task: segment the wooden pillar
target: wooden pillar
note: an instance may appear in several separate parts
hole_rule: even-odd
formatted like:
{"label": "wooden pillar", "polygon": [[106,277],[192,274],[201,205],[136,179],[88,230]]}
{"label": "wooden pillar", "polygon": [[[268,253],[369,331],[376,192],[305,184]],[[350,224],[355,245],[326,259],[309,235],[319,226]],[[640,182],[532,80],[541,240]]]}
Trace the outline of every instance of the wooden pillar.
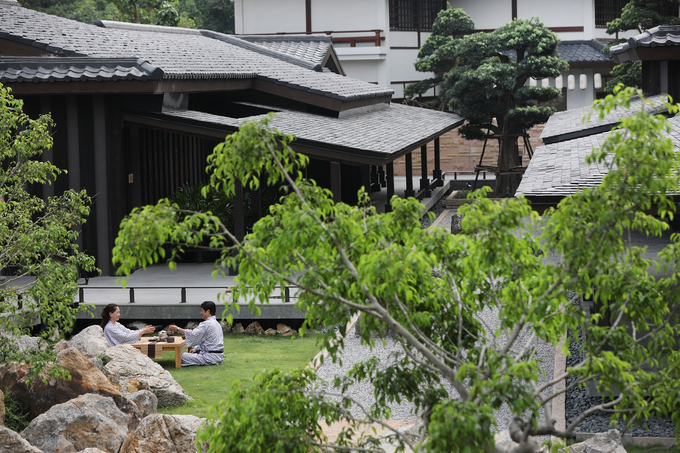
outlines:
{"label": "wooden pillar", "polygon": [[[233,233],[238,241],[242,241],[245,235],[244,194],[243,187],[240,181],[238,179],[235,183],[235,191],[233,199],[233,211],[234,229]],[[233,276],[238,274],[238,265],[229,268],[228,274]],[[236,254],[235,249],[232,253]]]}
{"label": "wooden pillar", "polygon": [[[81,183],[80,156],[79,134],[78,115],[78,106],[76,96],[67,96],[66,101],[66,120],[67,154],[67,161],[69,189],[80,191],[83,187]],[[79,247],[79,250],[83,251],[83,239],[82,234],[79,234],[76,243]],[[78,227],[78,231],[82,231],[82,227]]]}
{"label": "wooden pillar", "polygon": [[391,206],[390,201],[393,196],[395,191],[394,184],[394,166],[393,162],[389,162],[386,166],[386,172],[387,202],[385,206],[385,212],[391,212]]}
{"label": "wooden pillar", "polygon": [[412,160],[412,156],[411,151],[405,155],[406,184],[406,189],[404,193],[404,197],[414,197],[415,193],[413,189],[413,181]]}
{"label": "wooden pillar", "polygon": [[238,241],[242,241],[245,235],[245,220],[244,197],[244,191],[241,182],[237,180],[235,184],[234,205],[233,213],[234,219],[234,235]]}
{"label": "wooden pillar", "polygon": [[251,202],[250,205],[250,209],[248,225],[249,232],[253,231],[252,230],[252,225],[258,221],[262,216],[261,201],[261,188],[259,188],[250,192],[250,198]]}
{"label": "wooden pillar", "polygon": [[333,195],[333,202],[337,203],[341,202],[342,198],[341,185],[341,164],[336,161],[331,161],[330,164],[331,188]]}
{"label": "wooden pillar", "polygon": [[440,154],[440,140],[438,136],[434,141],[434,163],[433,176],[435,187],[442,187],[444,183],[443,178],[443,173],[441,169]]}
{"label": "wooden pillar", "polygon": [[111,265],[109,245],[109,208],[107,154],[105,101],[103,96],[97,95],[93,97],[93,124],[94,146],[95,186],[96,194],[94,201],[96,212],[97,254],[96,253],[97,265],[101,270],[103,275],[111,275]]}
{"label": "wooden pillar", "polygon": [[[51,101],[49,96],[45,95],[40,97],[40,114],[51,114],[52,107],[51,106]],[[44,199],[55,196],[55,183],[54,179],[50,175],[49,179],[53,182],[50,184],[44,184],[42,188],[42,195]],[[42,155],[42,161],[54,163],[54,153],[53,148],[44,148]],[[53,130],[51,126],[48,133],[53,134]]]}
{"label": "wooden pillar", "polygon": [[371,169],[369,165],[364,165],[360,167],[361,169],[361,177],[362,185],[366,193],[370,195],[372,191],[371,176]]}
{"label": "wooden pillar", "polygon": [[431,196],[431,193],[429,183],[427,165],[427,144],[421,146],[421,169],[420,190],[423,191],[423,195],[426,199]]}
{"label": "wooden pillar", "polygon": [[305,4],[306,26],[306,32],[311,34],[312,30],[312,19],[311,4],[311,0],[305,0]]}
{"label": "wooden pillar", "polygon": [[141,159],[140,139],[139,126],[134,125],[129,128],[130,144],[128,170],[128,180],[130,199],[129,198],[130,208],[135,207],[140,207],[142,204],[142,193],[141,188],[142,184]]}

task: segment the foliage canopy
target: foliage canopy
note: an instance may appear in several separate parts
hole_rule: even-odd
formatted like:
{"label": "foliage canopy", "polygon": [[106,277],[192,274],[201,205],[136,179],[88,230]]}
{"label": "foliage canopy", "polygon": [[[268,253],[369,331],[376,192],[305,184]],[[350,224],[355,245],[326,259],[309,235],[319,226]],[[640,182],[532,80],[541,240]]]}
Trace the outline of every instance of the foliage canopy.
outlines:
{"label": "foliage canopy", "polygon": [[[519,446],[513,452],[537,452],[536,434],[568,438],[585,417],[599,410],[610,410],[625,423],[665,414],[680,423],[680,400],[674,383],[680,378],[679,329],[677,319],[680,245],[677,232],[654,261],[644,255],[645,247],[631,246],[630,235],[666,236],[676,208],[672,197],[679,185],[678,160],[665,117],[640,110],[617,128],[587,160],[609,170],[601,184],[567,197],[540,219],[523,196],[495,202],[486,198],[484,189],[471,194],[474,203],[463,208],[462,234],[453,235],[443,228],[423,230],[419,221],[424,209],[417,200],[392,198],[392,212],[378,215],[368,202],[355,207],[333,202],[330,192],[303,178],[300,169],[308,160],[289,148],[291,138],[271,129],[267,121],[246,123],[210,156],[211,187],[233,195],[236,180],[255,190],[262,180],[288,183],[289,190],[241,243],[210,214],[182,214],[168,201],[133,211],[122,223],[113,256],[122,274],[161,260],[164,243],[206,236],[224,254],[216,263],[215,274],[238,264],[237,291],[257,314],[257,302],[267,302],[277,285],[296,285],[300,290],[297,306],[307,314],[303,331],[322,325],[338,325],[341,337],[328,333],[323,339],[333,361],[341,357],[348,320],[361,313],[359,335],[364,344],[375,345],[376,335],[390,330],[403,350],[384,363],[372,358],[359,363],[343,378],[338,378],[334,401],[316,387],[316,376],[309,371],[263,373],[251,389],[235,388],[226,400],[216,405],[213,417],[221,422],[205,427],[201,439],[210,441],[210,451],[276,451],[379,450],[378,441],[369,435],[350,447],[348,437],[355,426],[351,423],[332,447],[319,429],[318,420],[384,420],[390,417],[389,402],[407,400],[424,419],[424,429],[416,439],[395,432],[396,440],[402,447],[420,445],[420,451],[502,452],[494,446],[494,430],[507,428]],[[556,428],[551,403],[562,392],[554,385],[568,377],[575,379],[566,388],[594,383],[604,396],[601,405],[586,410],[565,429]],[[560,376],[545,376],[536,349],[556,346],[570,331],[584,332],[583,359]],[[345,389],[357,380],[373,383],[376,402],[359,414],[353,409],[365,402],[353,400]],[[602,116],[615,107],[628,107],[636,91],[627,89],[596,103],[592,114]],[[495,410],[506,404],[516,420],[508,426],[496,426]],[[596,301],[590,317],[580,303],[581,297]]]}

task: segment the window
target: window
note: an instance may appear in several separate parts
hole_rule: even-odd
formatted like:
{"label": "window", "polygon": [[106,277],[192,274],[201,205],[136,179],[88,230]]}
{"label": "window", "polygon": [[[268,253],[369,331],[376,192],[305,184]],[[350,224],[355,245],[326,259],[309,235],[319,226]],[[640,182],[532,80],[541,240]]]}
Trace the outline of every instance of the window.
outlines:
{"label": "window", "polygon": [[390,20],[390,30],[397,31],[431,31],[433,22],[439,12],[447,7],[447,0],[390,0],[389,6]]}
{"label": "window", "polygon": [[628,3],[628,0],[595,0],[595,24],[596,28],[606,28],[608,23],[620,16],[622,8]]}
{"label": "window", "polygon": [[[619,17],[623,8],[630,0],[595,0],[595,24],[596,28],[607,28],[607,23]],[[661,6],[659,11],[662,16],[678,16],[678,6],[665,4]]]}

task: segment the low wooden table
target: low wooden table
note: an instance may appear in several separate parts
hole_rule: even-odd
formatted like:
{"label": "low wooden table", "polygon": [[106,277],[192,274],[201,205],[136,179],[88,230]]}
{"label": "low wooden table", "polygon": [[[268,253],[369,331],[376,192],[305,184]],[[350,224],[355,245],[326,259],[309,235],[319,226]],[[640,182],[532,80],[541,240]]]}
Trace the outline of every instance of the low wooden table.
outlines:
{"label": "low wooden table", "polygon": [[148,341],[153,337],[142,337],[138,342],[131,345],[141,351],[144,345],[161,345],[163,351],[168,350],[175,350],[175,368],[181,368],[181,350],[186,347],[186,340],[179,337],[174,337],[175,341],[170,343],[166,342],[154,342]]}

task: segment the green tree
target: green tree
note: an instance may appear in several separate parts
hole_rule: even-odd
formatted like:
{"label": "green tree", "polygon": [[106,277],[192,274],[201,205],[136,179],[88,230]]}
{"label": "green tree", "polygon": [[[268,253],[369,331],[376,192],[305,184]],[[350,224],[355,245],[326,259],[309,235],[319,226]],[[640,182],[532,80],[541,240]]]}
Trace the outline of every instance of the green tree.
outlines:
{"label": "green tree", "polygon": [[1,336],[0,354],[3,358],[14,351],[11,340],[13,336],[30,328],[25,321],[37,317],[47,327],[43,333],[47,337],[71,329],[78,308],[73,303],[78,286],[77,281],[81,270],[94,271],[94,258],[80,252],[76,243],[79,226],[83,224],[90,211],[91,200],[84,190],[80,192],[69,190],[60,195],[43,199],[28,192],[29,185],[52,184],[56,177],[64,172],[49,162],[39,160],[43,150],[52,147],[52,137],[49,129],[53,124],[48,114],[32,120],[22,111],[23,102],[14,98],[9,89],[0,86],[0,267],[5,275],[0,282],[0,330],[10,334]]}
{"label": "green tree", "polygon": [[[620,16],[607,24],[607,33],[612,35],[631,30],[636,30],[640,33],[659,25],[673,25],[680,24],[680,19],[678,15],[679,0],[630,0],[623,8]],[[612,71],[612,77],[605,86],[605,91],[611,93],[620,82],[626,86],[641,87],[642,79],[641,62],[628,61],[615,66]],[[623,39],[616,39],[608,44],[602,51],[607,54],[611,46],[627,41]]]}
{"label": "green tree", "polygon": [[515,20],[490,33],[463,34],[475,29],[472,20],[461,9],[440,11],[433,26],[433,32],[419,53],[415,66],[418,71],[435,73],[434,77],[407,87],[406,96],[422,94],[432,87],[439,86],[441,108],[451,108],[468,121],[458,132],[468,139],[489,139],[499,141],[499,150],[495,196],[512,196],[521,180],[522,159],[519,154],[518,139],[533,125],[545,122],[555,109],[544,104],[558,97],[560,92],[557,88],[527,85],[530,78],[538,79],[558,76],[568,68],[567,63],[559,58],[557,50],[559,39],[536,18]]}
{"label": "green tree", "polygon": [[[422,230],[420,221],[424,208],[417,200],[392,198],[392,213],[377,214],[368,202],[355,206],[334,203],[330,192],[303,178],[301,170],[308,159],[289,148],[292,138],[271,129],[267,121],[245,123],[209,157],[210,188],[233,194],[238,181],[253,189],[266,180],[268,184],[287,183],[289,190],[241,243],[212,214],[182,213],[167,200],[135,210],[122,223],[112,256],[122,275],[164,259],[166,244],[182,245],[206,238],[223,256],[216,263],[215,274],[238,264],[237,295],[249,301],[250,311],[260,313],[255,301],[266,302],[279,285],[296,285],[300,290],[297,306],[306,313],[301,333],[321,325],[337,325],[342,336],[349,320],[360,314],[360,339],[366,345],[375,345],[376,335],[390,330],[405,352],[385,364],[374,358],[357,364],[344,378],[338,379],[335,403],[315,387],[315,375],[305,370],[286,374],[274,370],[260,375],[252,388],[235,387],[226,399],[215,406],[213,416],[219,422],[207,425],[200,438],[210,441],[210,451],[345,451],[352,426],[344,430],[335,446],[330,446],[318,426],[318,419],[357,421],[348,408],[358,404],[344,391],[351,382],[368,381],[374,385],[376,402],[361,417],[367,420],[389,419],[388,402],[409,400],[423,416],[425,427],[417,439],[394,433],[401,445],[420,445],[420,451],[494,452],[495,410],[505,404],[516,418],[507,429],[520,446],[515,452],[537,452],[534,436],[549,434],[567,439],[586,416],[604,408],[626,423],[656,415],[668,415],[680,424],[680,397],[674,384],[680,376],[680,356],[675,345],[680,331],[677,316],[680,245],[677,232],[655,262],[644,257],[645,248],[630,245],[630,231],[655,237],[667,230],[677,208],[672,198],[680,183],[678,160],[665,117],[640,111],[623,121],[587,161],[609,170],[600,185],[567,197],[540,219],[523,196],[495,202],[484,197],[486,189],[473,193],[474,203],[463,208],[462,234],[454,235],[442,228]],[[568,377],[574,378],[567,388],[594,383],[603,394],[602,404],[586,410],[564,430],[555,429],[551,406],[559,392],[554,385]],[[582,331],[584,359],[561,375],[540,383],[541,367],[534,350],[540,343],[554,347],[571,332]],[[631,98],[642,93],[627,88],[595,104],[594,114],[602,117],[614,107],[629,107]],[[345,344],[331,332],[322,341],[334,360]],[[352,448],[379,451],[374,437],[366,436]],[[595,311],[588,316],[579,303],[579,295],[595,301]],[[497,325],[481,321],[488,312],[497,313]],[[658,266],[667,273],[656,278],[652,273]]]}

